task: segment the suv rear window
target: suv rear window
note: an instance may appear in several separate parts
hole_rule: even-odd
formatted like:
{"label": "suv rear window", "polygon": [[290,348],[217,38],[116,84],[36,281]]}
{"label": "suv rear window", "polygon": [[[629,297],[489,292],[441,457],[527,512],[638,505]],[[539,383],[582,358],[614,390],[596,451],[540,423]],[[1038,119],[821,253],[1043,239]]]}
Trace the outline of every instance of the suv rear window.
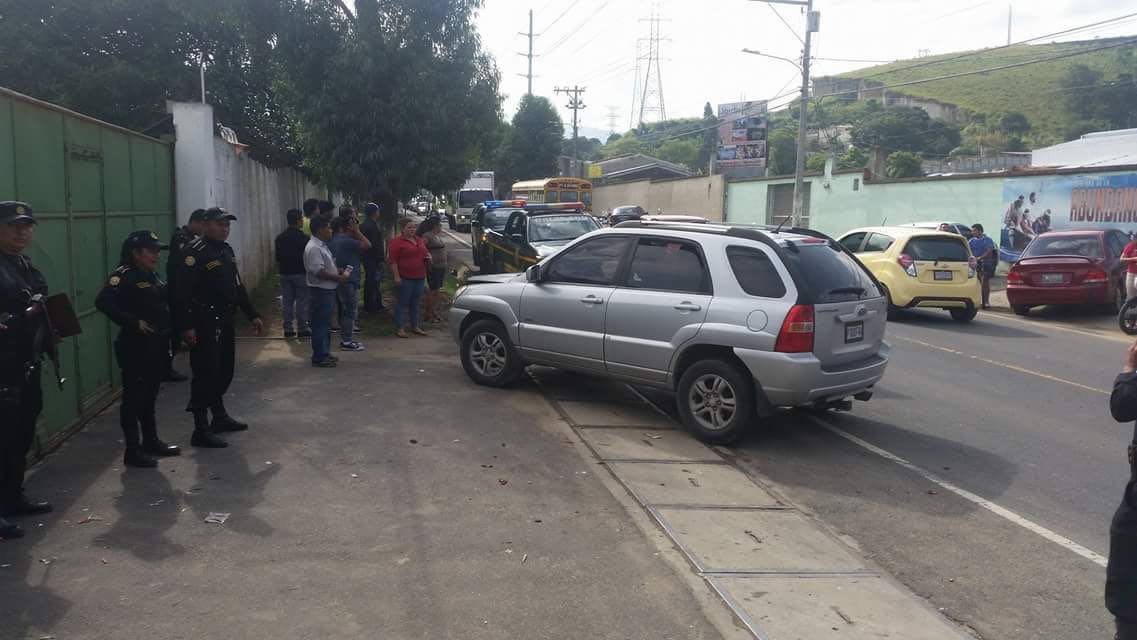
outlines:
{"label": "suv rear window", "polygon": [[775,298],[781,298],[786,294],[786,289],[781,277],[771,261],[766,254],[757,249],[740,247],[727,247],[727,256],[732,269],[739,284],[747,294],[758,297]]}
{"label": "suv rear window", "polygon": [[881,295],[869,274],[857,259],[826,244],[797,244],[797,251],[791,250],[786,252],[787,262],[796,268],[805,281],[798,284],[806,289],[800,293],[811,296],[818,303],[846,302],[866,298],[875,298]]}
{"label": "suv rear window", "polygon": [[970,258],[970,252],[967,245],[962,239],[930,236],[926,237],[914,237],[909,240],[904,252],[917,261],[968,262]]}

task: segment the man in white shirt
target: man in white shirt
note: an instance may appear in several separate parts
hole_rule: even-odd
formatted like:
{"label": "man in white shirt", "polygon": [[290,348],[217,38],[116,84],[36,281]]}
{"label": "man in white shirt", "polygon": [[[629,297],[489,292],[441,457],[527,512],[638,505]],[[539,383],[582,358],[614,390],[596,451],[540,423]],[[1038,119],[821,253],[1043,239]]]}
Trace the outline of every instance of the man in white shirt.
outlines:
{"label": "man in white shirt", "polygon": [[332,315],[334,311],[337,287],[349,277],[339,271],[327,243],[332,236],[332,232],[329,221],[325,218],[317,216],[312,218],[310,225],[311,237],[304,251],[304,263],[309,294],[312,354],[312,367],[332,368],[336,366],[336,357],[330,354]]}

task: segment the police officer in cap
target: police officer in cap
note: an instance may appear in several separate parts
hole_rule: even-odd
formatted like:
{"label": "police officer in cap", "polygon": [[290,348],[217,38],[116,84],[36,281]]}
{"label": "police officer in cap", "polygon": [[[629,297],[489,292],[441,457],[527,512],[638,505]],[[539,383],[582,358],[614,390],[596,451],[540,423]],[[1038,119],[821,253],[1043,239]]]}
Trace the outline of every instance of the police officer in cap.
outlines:
{"label": "police officer in cap", "polygon": [[36,223],[31,207],[24,202],[0,201],[0,413],[3,417],[3,425],[0,429],[0,539],[20,538],[24,535],[23,529],[7,519],[14,516],[43,514],[51,511],[50,503],[30,501],[24,493],[23,484],[27,456],[34,437],[36,422],[43,405],[40,370],[45,340],[53,340],[54,336],[46,335],[43,308],[32,296],[47,296],[47,282],[42,274],[23,253],[32,241]]}
{"label": "police officer in cap", "polygon": [[[223,398],[233,378],[235,359],[234,315],[238,306],[251,321],[258,336],[263,332],[263,323],[251,303],[238,271],[235,254],[227,241],[231,221],[237,218],[223,209],[215,207],[205,211],[203,236],[189,244],[178,267],[175,311],[175,323],[184,341],[192,349],[190,358],[192,371],[191,395],[187,410],[193,414],[194,428],[191,444],[196,447],[222,448],[228,445],[217,433],[246,430],[249,426],[232,418],[225,409]],[[208,419],[207,412],[212,414],[212,420]]]}
{"label": "police officer in cap", "polygon": [[[168,302],[171,308],[175,305],[176,293],[176,280],[178,267],[184,258],[186,247],[203,233],[203,221],[205,209],[196,209],[191,214],[187,224],[176,229],[171,238],[169,249],[169,255],[166,267],[166,273]],[[181,345],[181,340],[178,332],[172,330],[170,338],[170,359],[168,371],[164,373],[164,380],[170,382],[181,382],[187,380],[186,376],[173,368],[173,358],[179,350]]]}
{"label": "police officer in cap", "polygon": [[[1112,520],[1110,532],[1110,545],[1105,592],[1106,606],[1115,618],[1117,631],[1116,640],[1137,640],[1137,424],[1128,450],[1128,459],[1130,467],[1130,478],[1125,488],[1121,503]],[[1129,347],[1122,373],[1116,377],[1110,401],[1111,414],[1118,422],[1129,422],[1137,420],[1137,342]]]}
{"label": "police officer in cap", "polygon": [[158,276],[159,252],[167,248],[152,231],[144,230],[131,233],[123,242],[119,266],[113,271],[96,300],[96,307],[121,327],[115,343],[116,358],[122,371],[123,396],[120,408],[120,423],[123,430],[125,446],[124,461],[125,466],[149,468],[157,466],[157,457],[180,455],[179,447],[162,442],[157,433],[155,404],[162,378],[169,368],[168,353],[171,325],[165,285]]}

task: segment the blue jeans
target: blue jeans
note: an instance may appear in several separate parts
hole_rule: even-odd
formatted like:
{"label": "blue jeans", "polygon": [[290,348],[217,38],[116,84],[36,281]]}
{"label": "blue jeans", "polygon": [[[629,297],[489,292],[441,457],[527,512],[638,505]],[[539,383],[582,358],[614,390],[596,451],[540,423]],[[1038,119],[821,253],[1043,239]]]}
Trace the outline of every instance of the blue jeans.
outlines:
{"label": "blue jeans", "polygon": [[398,299],[394,315],[396,330],[404,329],[408,311],[412,328],[419,328],[421,324],[421,301],[423,296],[425,280],[402,278],[398,287]]}
{"label": "blue jeans", "polygon": [[283,327],[285,332],[290,332],[294,330],[294,318],[296,322],[295,329],[303,331],[308,329],[309,321],[309,303],[308,298],[309,294],[305,274],[280,275],[280,286],[282,295],[283,317]]}
{"label": "blue jeans", "polygon": [[330,354],[331,336],[331,323],[336,297],[336,290],[316,287],[309,287],[310,312],[312,352],[312,362],[317,363],[326,360]]}
{"label": "blue jeans", "polygon": [[341,333],[341,342],[349,342],[353,341],[354,326],[357,315],[359,282],[346,282],[339,285],[336,291],[340,310],[339,320]]}

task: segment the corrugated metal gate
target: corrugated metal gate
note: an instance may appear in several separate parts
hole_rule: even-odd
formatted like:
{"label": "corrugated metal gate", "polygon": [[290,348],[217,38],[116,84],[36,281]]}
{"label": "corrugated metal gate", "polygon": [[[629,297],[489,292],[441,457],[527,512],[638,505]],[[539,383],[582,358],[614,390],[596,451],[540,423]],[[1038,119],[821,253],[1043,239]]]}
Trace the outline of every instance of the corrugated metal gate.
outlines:
{"label": "corrugated metal gate", "polygon": [[119,382],[112,349],[113,332],[110,321],[95,309],[94,301],[108,273],[117,262],[122,239],[133,229],[152,228],[167,239],[174,226],[172,145],[0,88],[0,200],[14,199],[29,202],[40,220],[29,256],[46,275],[50,291],[70,294],[84,333],[60,345],[62,374],[69,380],[62,391],[44,375],[45,405],[37,436],[37,455],[45,452],[112,399]]}

